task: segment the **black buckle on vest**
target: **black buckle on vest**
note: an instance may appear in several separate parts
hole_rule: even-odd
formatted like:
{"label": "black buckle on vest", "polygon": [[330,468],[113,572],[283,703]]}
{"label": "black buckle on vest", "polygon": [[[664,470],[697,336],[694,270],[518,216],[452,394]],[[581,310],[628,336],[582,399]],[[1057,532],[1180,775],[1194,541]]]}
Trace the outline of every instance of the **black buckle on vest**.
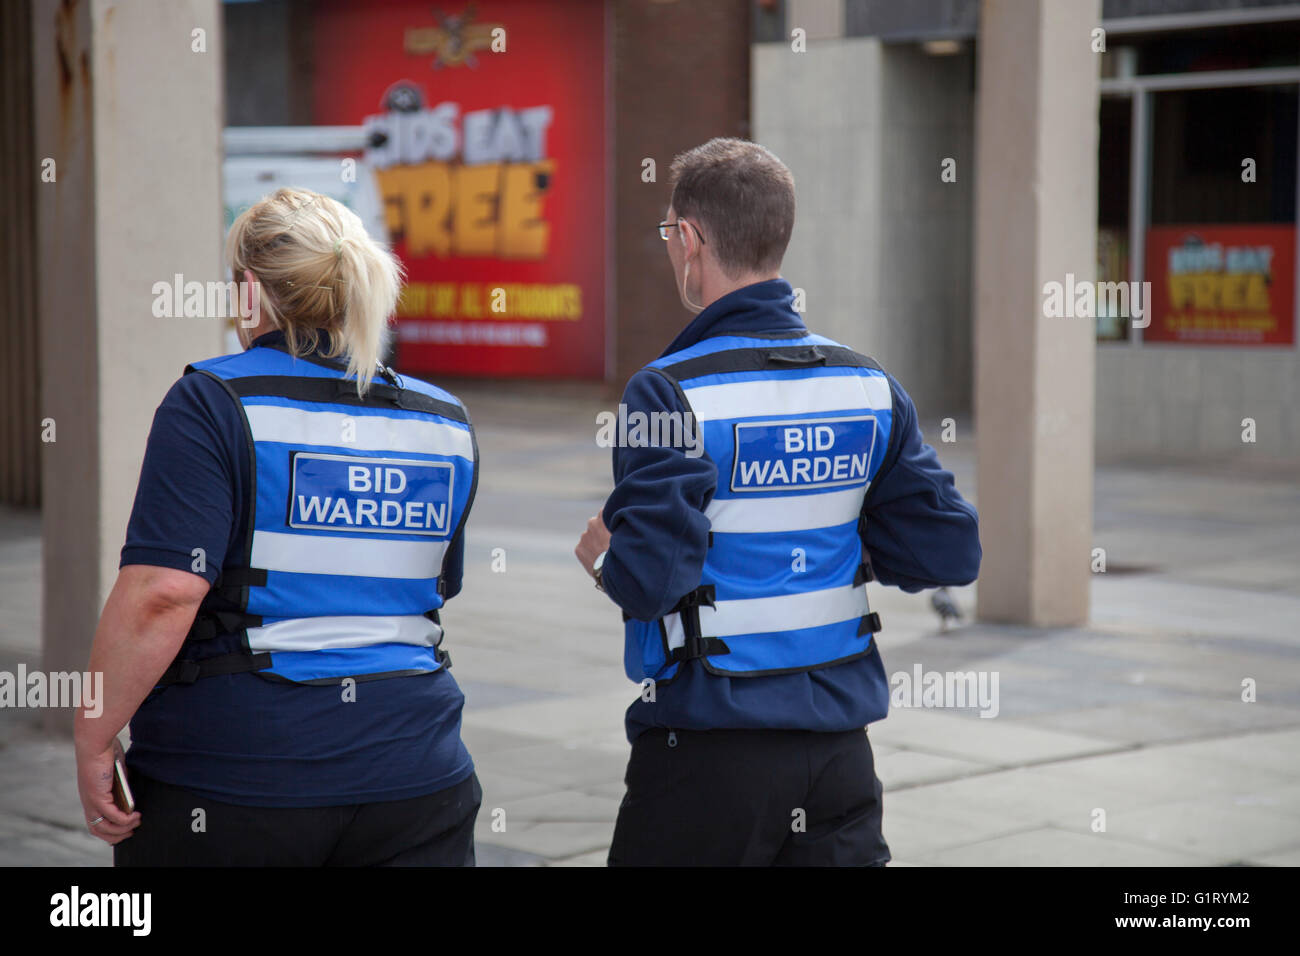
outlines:
{"label": "black buckle on vest", "polygon": [[730,653],[730,648],[722,639],[710,637],[702,637],[698,635],[686,634],[683,646],[673,649],[668,657],[670,663],[678,663],[699,658]]}
{"label": "black buckle on vest", "polygon": [[440,646],[435,648],[439,664],[445,669],[450,669],[452,665],[451,654]]}
{"label": "black buckle on vest", "polygon": [[680,613],[684,635],[684,645],[674,649],[668,654],[669,662],[676,663],[707,656],[730,653],[730,649],[722,639],[702,636],[699,615],[699,607],[715,607],[716,591],[714,585],[702,585],[680,598],[670,613]]}
{"label": "black buckle on vest", "polygon": [[186,641],[203,641],[212,639],[220,635],[236,633],[245,628],[260,626],[262,620],[260,616],[234,611],[223,611],[201,610],[196,616],[187,635]]}
{"label": "black buckle on vest", "polygon": [[174,683],[188,685],[195,683],[199,679],[201,672],[200,662],[188,659],[177,662],[177,672],[174,679]]}
{"label": "black buckle on vest", "polygon": [[882,629],[879,614],[875,612],[871,612],[861,618],[857,636],[868,636],[880,631]]}
{"label": "black buckle on vest", "polygon": [[712,585],[702,585],[683,596],[672,609],[669,613],[680,613],[690,609],[697,609],[702,606],[715,607],[716,588]]}
{"label": "black buckle on vest", "polygon": [[267,669],[272,666],[271,655],[265,652],[255,653],[241,651],[198,660],[180,659],[173,662],[159,679],[156,686],[162,687],[176,684],[190,685],[205,677],[243,673]]}
{"label": "black buckle on vest", "polygon": [[869,557],[864,554],[864,559],[857,569],[853,582],[853,587],[859,587],[867,583],[875,580],[873,569],[871,565]]}

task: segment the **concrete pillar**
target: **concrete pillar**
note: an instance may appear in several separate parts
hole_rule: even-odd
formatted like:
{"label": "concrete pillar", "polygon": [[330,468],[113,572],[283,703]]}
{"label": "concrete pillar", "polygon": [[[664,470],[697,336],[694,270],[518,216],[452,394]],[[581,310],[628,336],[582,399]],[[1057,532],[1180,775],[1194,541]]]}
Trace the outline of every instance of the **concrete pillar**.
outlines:
{"label": "concrete pillar", "polygon": [[1074,274],[1076,282],[1094,279],[1099,55],[1091,51],[1091,32],[1101,21],[1099,0],[984,0],[979,35],[975,273],[975,402],[978,450],[978,499],[984,555],[978,591],[979,618],[1040,626],[1076,626],[1088,621],[1093,484],[1094,331],[1091,319],[1043,317],[1043,284]]}
{"label": "concrete pillar", "polygon": [[[38,189],[42,415],[55,420],[55,441],[45,445],[42,484],[44,552],[43,667],[47,670],[84,670],[99,610],[112,586],[153,412],[186,363],[221,352],[222,318],[155,318],[153,285],[181,273],[187,281],[221,281],[222,276],[221,131],[223,125],[220,12],[218,0],[91,0],[81,3],[35,0],[32,21],[37,156],[54,160],[57,178]],[[50,726],[68,728],[68,714],[51,712]]]}
{"label": "concrete pillar", "polygon": [[843,38],[845,23],[845,0],[787,0],[785,39],[788,45],[790,31],[796,28],[803,28],[806,40],[821,40]]}

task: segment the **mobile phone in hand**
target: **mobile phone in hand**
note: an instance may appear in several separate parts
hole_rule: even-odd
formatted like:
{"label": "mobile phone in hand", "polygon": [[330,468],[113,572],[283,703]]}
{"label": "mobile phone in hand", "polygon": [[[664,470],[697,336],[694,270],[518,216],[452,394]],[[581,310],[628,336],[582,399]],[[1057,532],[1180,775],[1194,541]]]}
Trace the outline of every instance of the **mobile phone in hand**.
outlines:
{"label": "mobile phone in hand", "polygon": [[114,803],[123,813],[132,813],[135,809],[135,802],[129,785],[126,776],[125,768],[120,758],[115,758],[114,764],[113,787],[112,787]]}

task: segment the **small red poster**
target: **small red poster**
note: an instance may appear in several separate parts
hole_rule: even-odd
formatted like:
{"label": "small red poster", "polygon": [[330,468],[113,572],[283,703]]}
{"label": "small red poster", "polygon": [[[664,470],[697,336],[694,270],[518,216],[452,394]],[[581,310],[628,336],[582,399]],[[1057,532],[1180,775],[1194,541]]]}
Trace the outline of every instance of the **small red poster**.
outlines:
{"label": "small red poster", "polygon": [[1143,341],[1224,345],[1294,345],[1295,339],[1295,226],[1290,224],[1199,225],[1150,227],[1146,243],[1146,279],[1151,282],[1151,324],[1143,331]]}

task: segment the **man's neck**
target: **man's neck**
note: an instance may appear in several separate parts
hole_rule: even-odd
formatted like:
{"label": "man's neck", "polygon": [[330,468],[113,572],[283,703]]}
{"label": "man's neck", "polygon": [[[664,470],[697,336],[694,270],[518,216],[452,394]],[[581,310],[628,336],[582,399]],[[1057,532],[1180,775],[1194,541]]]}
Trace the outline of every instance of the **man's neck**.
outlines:
{"label": "man's neck", "polygon": [[702,283],[701,292],[704,298],[703,307],[708,308],[712,303],[736,290],[758,283],[780,278],[779,272],[771,273],[749,273],[733,279],[720,274],[716,280],[710,282],[708,278]]}

